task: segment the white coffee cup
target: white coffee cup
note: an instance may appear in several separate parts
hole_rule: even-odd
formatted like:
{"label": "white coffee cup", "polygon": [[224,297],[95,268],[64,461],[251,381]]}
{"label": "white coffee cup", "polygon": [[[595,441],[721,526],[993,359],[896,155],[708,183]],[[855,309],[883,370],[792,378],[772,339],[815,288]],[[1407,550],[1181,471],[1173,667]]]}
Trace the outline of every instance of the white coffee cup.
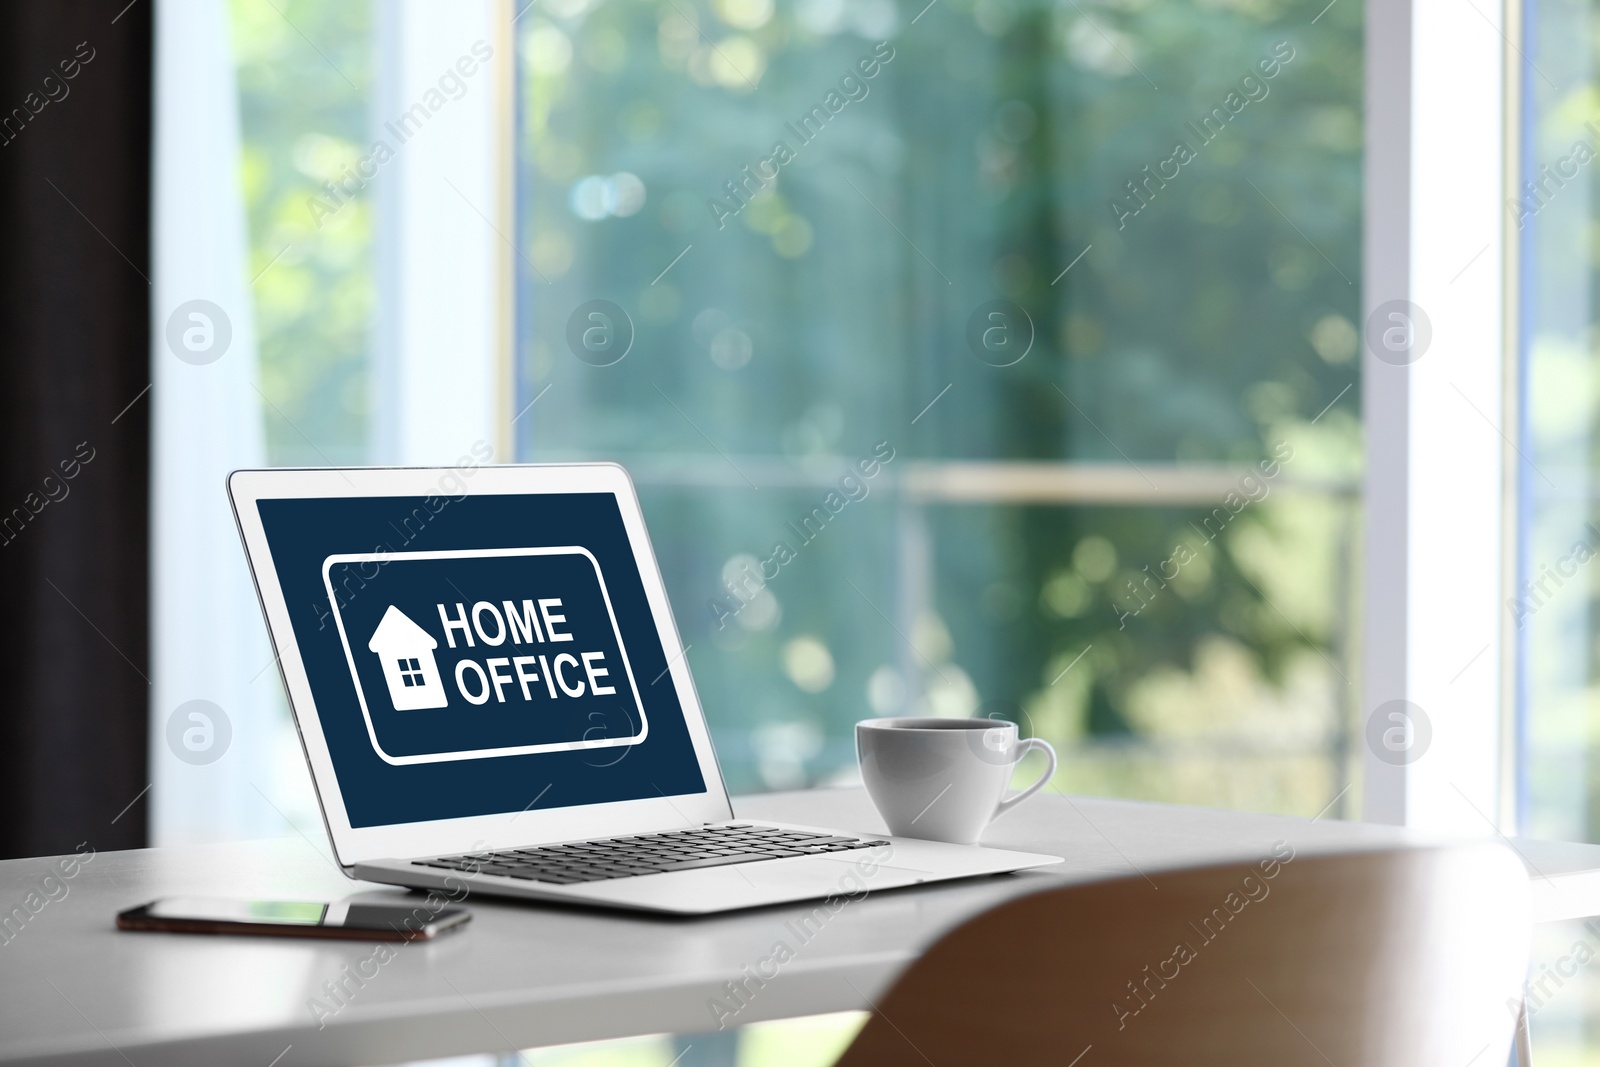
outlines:
{"label": "white coffee cup", "polygon": [[[893,835],[974,845],[990,823],[1048,783],[1057,768],[1057,756],[1050,743],[1038,738],[1019,740],[1015,723],[983,718],[892,717],[863,720],[856,727],[858,758],[866,789]],[[1011,798],[1002,798],[1017,762],[1032,748],[1045,752],[1049,766],[1038,780]]]}

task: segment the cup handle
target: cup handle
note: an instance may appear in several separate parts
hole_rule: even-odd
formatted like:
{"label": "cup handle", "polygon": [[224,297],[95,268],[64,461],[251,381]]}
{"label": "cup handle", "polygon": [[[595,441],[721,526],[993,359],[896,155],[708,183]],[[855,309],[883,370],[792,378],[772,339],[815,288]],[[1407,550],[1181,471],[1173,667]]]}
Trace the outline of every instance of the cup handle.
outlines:
{"label": "cup handle", "polygon": [[1019,762],[1029,750],[1039,750],[1044,752],[1048,759],[1048,767],[1036,781],[1023,789],[1014,796],[1000,801],[991,819],[1001,816],[1019,803],[1038,791],[1052,779],[1057,769],[1057,755],[1052,746],[1046,741],[1040,738],[1034,737],[1019,742],[1016,749],[1016,759],[1013,763]]}

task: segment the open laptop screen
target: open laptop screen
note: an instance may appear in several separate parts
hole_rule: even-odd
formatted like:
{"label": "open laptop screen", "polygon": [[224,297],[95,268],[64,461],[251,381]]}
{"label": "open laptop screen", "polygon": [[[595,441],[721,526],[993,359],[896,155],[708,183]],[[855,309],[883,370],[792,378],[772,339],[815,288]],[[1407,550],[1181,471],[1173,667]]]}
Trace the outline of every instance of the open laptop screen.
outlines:
{"label": "open laptop screen", "polygon": [[705,784],[615,495],[600,493],[262,499],[256,503],[351,826],[357,828],[701,793]]}

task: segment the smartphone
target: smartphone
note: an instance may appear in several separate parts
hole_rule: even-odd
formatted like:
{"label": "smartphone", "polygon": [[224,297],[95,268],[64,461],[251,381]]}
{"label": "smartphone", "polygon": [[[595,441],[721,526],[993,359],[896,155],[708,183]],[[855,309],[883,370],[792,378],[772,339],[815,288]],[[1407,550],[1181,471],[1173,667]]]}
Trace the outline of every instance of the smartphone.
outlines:
{"label": "smartphone", "polygon": [[433,910],[419,900],[416,905],[368,903],[335,903],[178,897],[161,899],[118,913],[115,924],[122,930],[155,931],[393,941],[430,940],[443,931],[461,926],[472,917],[466,908],[449,906]]}

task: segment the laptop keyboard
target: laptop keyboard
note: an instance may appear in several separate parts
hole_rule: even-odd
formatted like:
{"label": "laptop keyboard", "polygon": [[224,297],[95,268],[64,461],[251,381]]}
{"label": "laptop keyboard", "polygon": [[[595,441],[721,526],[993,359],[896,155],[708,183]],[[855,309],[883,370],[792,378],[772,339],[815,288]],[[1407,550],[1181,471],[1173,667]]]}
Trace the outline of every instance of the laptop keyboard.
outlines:
{"label": "laptop keyboard", "polygon": [[556,884],[571,884],[867,848],[888,842],[746,824],[734,824],[516,850],[475,853],[412,862],[416,865]]}

